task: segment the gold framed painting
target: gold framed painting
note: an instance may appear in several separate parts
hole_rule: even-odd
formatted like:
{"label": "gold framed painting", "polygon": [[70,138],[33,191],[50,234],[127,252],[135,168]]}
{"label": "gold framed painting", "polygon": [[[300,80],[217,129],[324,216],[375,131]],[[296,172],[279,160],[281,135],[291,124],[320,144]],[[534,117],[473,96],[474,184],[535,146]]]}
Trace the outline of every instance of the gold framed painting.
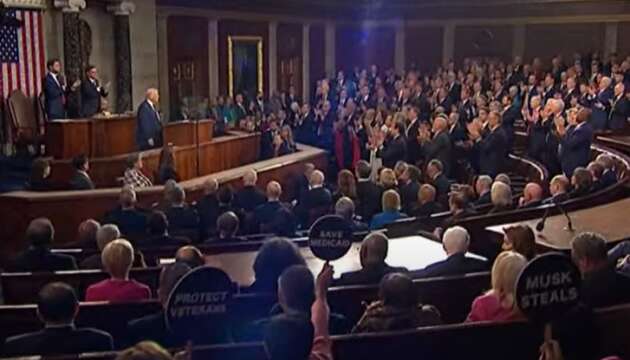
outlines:
{"label": "gold framed painting", "polygon": [[251,97],[255,97],[257,92],[263,92],[263,38],[256,36],[228,36],[228,91],[230,96],[240,93],[245,94]]}

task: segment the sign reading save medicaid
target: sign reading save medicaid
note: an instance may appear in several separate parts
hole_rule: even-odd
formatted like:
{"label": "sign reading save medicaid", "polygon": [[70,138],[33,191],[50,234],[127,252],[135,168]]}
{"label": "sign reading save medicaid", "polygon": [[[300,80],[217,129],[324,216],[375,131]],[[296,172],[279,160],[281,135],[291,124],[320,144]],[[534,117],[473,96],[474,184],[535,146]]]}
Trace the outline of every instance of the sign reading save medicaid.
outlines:
{"label": "sign reading save medicaid", "polygon": [[580,297],[580,273],[569,257],[559,253],[549,253],[535,258],[524,268],[519,276],[517,283],[516,296],[519,309],[531,320],[541,323],[547,323],[559,317],[577,305]]}
{"label": "sign reading save medicaid", "polygon": [[225,336],[228,322],[228,310],[232,297],[234,287],[232,282],[226,273],[219,269],[205,266],[193,270],[184,276],[176,285],[168,298],[165,315],[167,327],[173,334],[177,334],[185,339],[203,343],[207,341],[220,340]]}
{"label": "sign reading save medicaid", "polygon": [[309,231],[309,245],[311,250],[315,256],[323,260],[330,261],[338,259],[344,256],[349,250],[352,244],[352,230],[348,221],[341,217],[336,215],[328,215],[320,218],[312,225]]}

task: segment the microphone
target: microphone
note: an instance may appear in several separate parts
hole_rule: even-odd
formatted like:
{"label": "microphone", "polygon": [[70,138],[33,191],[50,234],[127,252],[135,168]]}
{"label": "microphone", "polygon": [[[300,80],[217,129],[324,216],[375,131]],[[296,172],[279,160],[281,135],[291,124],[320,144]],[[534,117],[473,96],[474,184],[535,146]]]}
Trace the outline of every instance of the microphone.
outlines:
{"label": "microphone", "polygon": [[567,220],[567,226],[566,230],[571,231],[571,232],[575,231],[573,227],[571,218],[565,208],[554,198],[552,199],[553,206],[547,208],[542,218],[536,225],[536,231],[540,232],[544,230],[546,221],[550,214],[552,209],[558,208],[563,215],[564,215]]}
{"label": "microphone", "polygon": [[556,203],[554,200],[554,202],[556,205],[560,210],[565,217],[567,221],[567,226],[565,230],[567,230],[571,232],[573,232],[575,231],[572,224],[572,220],[565,208],[559,203]]}
{"label": "microphone", "polygon": [[539,232],[543,231],[545,226],[545,223],[547,219],[550,214],[550,209],[553,207],[548,207],[545,211],[545,212],[542,218],[536,225],[536,230]]}

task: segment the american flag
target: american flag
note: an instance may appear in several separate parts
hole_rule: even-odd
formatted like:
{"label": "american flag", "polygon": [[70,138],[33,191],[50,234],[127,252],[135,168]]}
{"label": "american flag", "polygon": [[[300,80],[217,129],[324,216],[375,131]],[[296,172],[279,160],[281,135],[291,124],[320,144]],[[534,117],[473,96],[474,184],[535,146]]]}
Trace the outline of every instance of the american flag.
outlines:
{"label": "american flag", "polygon": [[41,11],[33,10],[10,10],[6,14],[22,21],[22,26],[18,28],[7,26],[0,27],[0,63],[1,67],[0,88],[2,99],[6,99],[12,90],[21,89],[29,97],[38,96],[42,88],[42,80],[45,69],[45,61],[43,32],[42,15]]}

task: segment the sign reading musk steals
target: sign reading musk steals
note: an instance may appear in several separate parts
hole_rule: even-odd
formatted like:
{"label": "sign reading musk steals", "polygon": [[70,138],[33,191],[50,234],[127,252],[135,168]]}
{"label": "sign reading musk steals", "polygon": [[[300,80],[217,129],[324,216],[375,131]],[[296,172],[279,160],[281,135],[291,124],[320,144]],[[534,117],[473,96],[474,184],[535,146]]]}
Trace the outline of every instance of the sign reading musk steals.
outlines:
{"label": "sign reading musk steals", "polygon": [[540,322],[547,322],[554,319],[573,308],[579,302],[580,275],[578,270],[567,256],[557,253],[550,253],[538,257],[531,261],[523,270],[518,278],[516,295],[519,309],[530,319]]}

